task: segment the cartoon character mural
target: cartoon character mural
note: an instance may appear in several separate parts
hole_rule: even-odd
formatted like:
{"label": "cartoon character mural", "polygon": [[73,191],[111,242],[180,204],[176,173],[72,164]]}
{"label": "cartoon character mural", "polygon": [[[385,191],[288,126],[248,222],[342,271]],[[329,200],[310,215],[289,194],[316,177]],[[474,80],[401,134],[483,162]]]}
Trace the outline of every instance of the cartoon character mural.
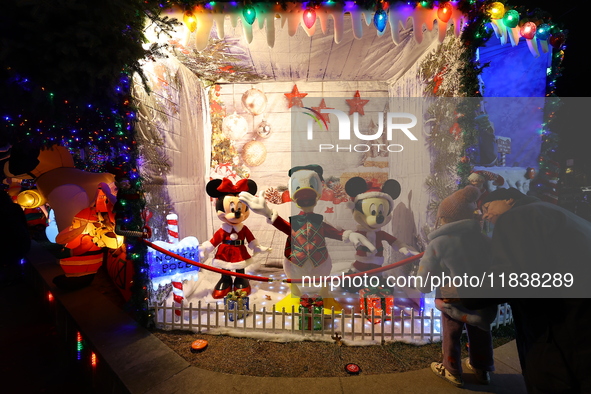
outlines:
{"label": "cartoon character mural", "polygon": [[[217,246],[217,250],[212,260],[213,266],[227,270],[233,269],[238,273],[244,273],[246,267],[252,263],[252,259],[246,247],[248,245],[255,253],[268,252],[269,248],[260,246],[252,233],[243,223],[250,216],[250,211],[247,205],[239,200],[238,195],[241,192],[257,193],[257,184],[249,179],[242,179],[235,184],[228,178],[211,180],[206,186],[206,192],[211,197],[216,198],[216,210],[218,218],[223,222],[221,228],[215,232],[212,238],[201,245],[200,252],[200,258],[202,262]],[[234,290],[243,290],[247,295],[251,293],[250,283],[246,278],[236,277],[233,281],[230,275],[222,274],[212,293],[212,298],[219,299],[224,298],[228,293]]]}

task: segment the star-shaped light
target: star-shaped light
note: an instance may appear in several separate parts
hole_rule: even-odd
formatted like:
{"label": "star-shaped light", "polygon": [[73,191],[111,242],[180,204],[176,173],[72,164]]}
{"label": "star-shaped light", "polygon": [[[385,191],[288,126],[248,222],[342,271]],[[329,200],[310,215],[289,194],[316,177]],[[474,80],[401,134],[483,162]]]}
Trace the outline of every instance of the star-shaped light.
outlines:
{"label": "star-shaped light", "polygon": [[335,108],[330,108],[326,106],[325,101],[326,100],[322,99],[320,105],[317,107],[313,107],[311,108],[320,114],[320,116],[325,123],[329,123],[330,122],[328,113],[323,113],[322,114],[321,109],[333,109]]}
{"label": "star-shaped light", "polygon": [[303,107],[303,105],[301,99],[306,96],[307,96],[307,93],[300,93],[296,85],[295,84],[291,93],[285,93],[284,95],[287,97],[288,101],[288,108],[291,108],[292,106]]}
{"label": "star-shaped light", "polygon": [[357,112],[361,115],[364,115],[364,105],[365,105],[371,100],[364,100],[360,99],[360,95],[359,91],[356,91],[356,92],[353,99],[347,100],[346,101],[350,107],[350,110],[349,115],[353,114],[353,113]]}

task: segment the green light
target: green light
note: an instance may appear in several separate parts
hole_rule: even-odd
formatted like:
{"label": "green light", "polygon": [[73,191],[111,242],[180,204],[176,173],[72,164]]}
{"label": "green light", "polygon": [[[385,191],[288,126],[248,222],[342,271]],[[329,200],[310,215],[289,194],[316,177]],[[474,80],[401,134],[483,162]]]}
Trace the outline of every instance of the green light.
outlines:
{"label": "green light", "polygon": [[243,16],[246,22],[251,25],[253,24],[255,19],[256,19],[256,11],[252,5],[246,5],[243,9]]}

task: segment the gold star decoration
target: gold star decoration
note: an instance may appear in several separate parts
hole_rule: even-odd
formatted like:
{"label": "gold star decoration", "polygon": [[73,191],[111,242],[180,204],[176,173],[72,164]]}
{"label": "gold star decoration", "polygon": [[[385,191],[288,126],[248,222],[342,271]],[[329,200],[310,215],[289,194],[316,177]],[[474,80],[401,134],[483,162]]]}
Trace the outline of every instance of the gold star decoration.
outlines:
{"label": "gold star decoration", "polygon": [[350,110],[349,115],[353,114],[353,113],[357,112],[361,115],[364,115],[364,105],[365,105],[371,100],[364,100],[360,99],[360,95],[359,91],[356,91],[356,92],[353,99],[347,100],[346,101],[350,107]]}
{"label": "gold star decoration", "polygon": [[291,93],[285,93],[284,95],[287,97],[288,101],[288,108],[291,108],[292,106],[303,107],[303,105],[301,99],[309,94],[305,93],[300,93],[296,85],[295,84]]}
{"label": "gold star decoration", "polygon": [[321,113],[321,109],[333,109],[335,108],[330,108],[326,106],[325,101],[326,100],[322,99],[320,105],[317,107],[313,107],[311,108],[320,114],[321,115],[319,115],[325,123],[329,123],[330,122],[328,113]]}

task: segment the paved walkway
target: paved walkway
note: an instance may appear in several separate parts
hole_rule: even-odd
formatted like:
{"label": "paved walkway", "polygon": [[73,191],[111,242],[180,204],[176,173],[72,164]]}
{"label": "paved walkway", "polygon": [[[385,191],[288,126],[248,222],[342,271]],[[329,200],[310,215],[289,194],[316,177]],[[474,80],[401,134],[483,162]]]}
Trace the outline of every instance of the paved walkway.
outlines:
{"label": "paved walkway", "polygon": [[[526,393],[520,370],[515,343],[511,342],[495,350],[496,371],[492,376],[491,386],[478,385],[471,373],[464,373],[465,387],[459,390],[433,374],[429,368],[405,373],[327,378],[272,378],[231,375],[203,370],[189,365],[186,361],[140,326],[112,302],[102,289],[94,286],[71,292],[61,292],[52,285],[51,279],[61,271],[52,256],[39,247],[35,247],[29,256],[39,277],[37,281],[48,288],[69,316],[65,325],[59,321],[61,315],[56,313],[57,325],[48,323],[41,313],[35,313],[41,303],[37,303],[33,295],[38,296],[23,284],[0,290],[3,317],[17,316],[0,325],[1,350],[4,356],[0,368],[3,382],[9,382],[10,392],[26,393],[31,392],[90,393],[89,388],[81,389],[79,377],[64,359],[64,351],[57,344],[72,335],[61,335],[60,328],[69,332],[76,330],[83,332],[86,339],[98,356],[98,365],[93,375],[93,383],[98,393],[213,393],[217,392],[236,393],[317,393],[321,394],[344,393],[463,393],[471,392]],[[67,343],[65,349],[71,348],[72,343]],[[5,369],[9,359],[11,368]]]}

